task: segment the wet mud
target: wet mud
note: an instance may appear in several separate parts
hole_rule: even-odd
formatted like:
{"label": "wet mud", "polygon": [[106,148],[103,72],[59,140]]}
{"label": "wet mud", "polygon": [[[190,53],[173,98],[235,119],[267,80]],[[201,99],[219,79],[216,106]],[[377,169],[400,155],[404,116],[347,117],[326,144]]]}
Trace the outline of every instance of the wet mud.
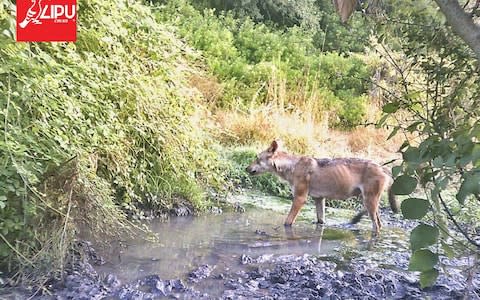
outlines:
{"label": "wet mud", "polygon": [[[173,218],[170,222],[154,224],[150,228],[160,234],[164,233],[159,244],[131,241],[129,247],[118,253],[97,253],[89,243],[80,243],[85,254],[73,263],[63,281],[53,282],[47,287],[48,291],[37,292],[31,299],[250,299],[464,299],[478,299],[480,294],[480,275],[475,273],[468,284],[466,268],[469,264],[468,258],[452,259],[442,258],[442,262],[446,267],[433,287],[421,289],[418,280],[418,274],[407,271],[409,256],[407,231],[417,224],[382,211],[384,230],[381,237],[372,241],[370,237],[370,224],[367,220],[354,227],[347,224],[345,218],[327,217],[327,225],[322,227],[306,222],[300,222],[291,228],[280,226],[285,214],[263,209],[247,209],[246,213],[225,213],[221,215],[192,218],[188,217]],[[0,299],[25,299],[32,296],[32,291],[18,290],[0,293]]]}
{"label": "wet mud", "polygon": [[121,283],[116,275],[110,274],[103,278],[88,264],[77,265],[83,271],[76,271],[68,275],[64,283],[53,288],[53,295],[34,296],[34,299],[193,299],[386,299],[423,299],[427,297],[434,299],[461,299],[465,297],[472,299],[478,298],[480,279],[478,275],[474,278],[473,291],[468,291],[465,286],[466,278],[459,269],[449,271],[448,275],[442,274],[437,283],[431,288],[421,289],[414,274],[403,270],[408,264],[408,255],[400,254],[390,257],[390,261],[397,269],[381,267],[379,263],[366,257],[352,259],[347,268],[335,261],[336,257],[327,257],[321,258],[307,254],[303,255],[285,255],[277,256],[266,254],[254,257],[244,253],[236,264],[243,267],[234,271],[227,269],[220,269],[213,265],[202,265],[195,268],[184,278],[165,279],[155,274],[149,275],[129,283]]}

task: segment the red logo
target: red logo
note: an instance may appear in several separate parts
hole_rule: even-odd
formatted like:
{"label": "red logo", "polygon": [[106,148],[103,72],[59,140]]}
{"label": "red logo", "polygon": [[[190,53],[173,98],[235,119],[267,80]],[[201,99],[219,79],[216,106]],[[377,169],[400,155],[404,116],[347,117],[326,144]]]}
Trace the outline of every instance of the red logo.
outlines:
{"label": "red logo", "polygon": [[76,29],[77,11],[76,0],[17,0],[17,13],[16,17],[17,23],[17,41],[32,42],[48,42],[55,41],[59,42],[68,41],[76,41]]}

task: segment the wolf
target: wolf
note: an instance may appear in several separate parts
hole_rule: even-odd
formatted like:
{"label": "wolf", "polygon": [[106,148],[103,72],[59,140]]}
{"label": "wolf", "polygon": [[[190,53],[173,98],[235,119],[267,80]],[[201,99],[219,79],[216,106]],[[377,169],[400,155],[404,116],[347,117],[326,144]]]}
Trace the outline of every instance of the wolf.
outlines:
{"label": "wolf", "polygon": [[352,223],[357,223],[366,213],[370,216],[372,223],[372,231],[375,236],[379,235],[382,224],[379,215],[379,203],[382,192],[387,188],[390,207],[395,214],[399,211],[398,203],[391,189],[393,179],[388,169],[370,160],[355,158],[327,158],[319,159],[307,156],[292,155],[280,150],[278,141],[274,140],[268,148],[257,155],[257,157],[245,170],[251,175],[257,175],[269,172],[274,173],[289,183],[292,188],[293,198],[292,205],[284,224],[290,227],[294,222],[300,210],[306,202],[309,194],[315,201],[317,220],[318,224],[324,224],[325,206],[325,199],[347,199],[353,197],[361,197],[365,208],[352,219]]}

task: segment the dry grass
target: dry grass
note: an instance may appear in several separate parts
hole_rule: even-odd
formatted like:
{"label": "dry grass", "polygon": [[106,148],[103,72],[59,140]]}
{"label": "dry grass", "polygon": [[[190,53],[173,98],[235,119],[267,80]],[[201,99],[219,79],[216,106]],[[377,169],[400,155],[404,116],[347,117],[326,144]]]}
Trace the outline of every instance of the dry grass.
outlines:
{"label": "dry grass", "polygon": [[388,141],[389,132],[384,129],[377,129],[373,127],[359,127],[346,134],[348,142],[348,146],[352,153],[363,156],[372,158],[377,157],[391,159],[395,157],[394,153],[397,152],[403,141],[400,135],[394,137]]}
{"label": "dry grass", "polygon": [[205,102],[210,105],[214,105],[223,95],[223,88],[222,84],[218,81],[216,77],[205,75],[207,74],[200,74],[196,73],[189,77],[189,82],[190,86],[197,89],[203,97]]}
{"label": "dry grass", "polygon": [[[266,85],[266,89],[265,102],[270,104],[269,110],[279,112],[283,114],[287,112],[300,115],[301,119],[307,121],[307,123],[313,123],[324,119],[328,120],[329,114],[325,113],[325,106],[324,101],[326,90],[322,89],[318,86],[318,81],[308,79],[310,78],[308,73],[304,74],[304,78],[297,81],[296,84],[287,87],[287,81],[273,66],[270,77]],[[334,108],[330,107],[330,113],[334,113]]]}
{"label": "dry grass", "polygon": [[[377,129],[372,126],[366,127],[359,127],[349,132],[329,129],[329,121],[336,116],[334,108],[326,109],[324,105],[324,98],[328,97],[323,90],[318,87],[316,81],[309,82],[307,77],[296,85],[288,88],[286,81],[278,71],[272,67],[270,78],[260,89],[266,91],[264,101],[269,104],[261,104],[255,96],[251,101],[252,105],[247,111],[223,110],[216,109],[214,104],[222,99],[223,92],[221,83],[211,75],[203,74],[193,75],[190,79],[191,86],[197,89],[201,103],[210,108],[209,113],[202,109],[198,121],[212,133],[216,136],[218,141],[224,145],[243,146],[256,146],[260,149],[264,148],[274,139],[280,139],[283,143],[285,148],[294,153],[312,155],[319,157],[361,157],[383,162],[400,157],[396,152],[403,141],[399,136],[387,141],[389,132],[383,129]],[[372,94],[366,113],[366,123],[373,123],[380,118],[381,113],[382,99],[377,95]]]}
{"label": "dry grass", "polygon": [[273,107],[265,106],[248,112],[232,111],[218,111],[215,116],[219,130],[218,137],[219,141],[228,145],[255,145],[260,149],[264,148],[274,139],[280,139],[288,150],[294,153],[312,155],[319,157],[358,157],[369,158],[383,163],[399,156],[395,153],[401,143],[401,137],[386,141],[388,134],[385,130],[371,127],[360,127],[350,132],[337,131],[329,129],[327,121],[315,122],[310,119],[306,119],[299,113],[289,113]]}
{"label": "dry grass", "polygon": [[275,110],[270,107],[263,107],[246,113],[235,111],[221,111],[216,114],[216,118],[218,126],[221,130],[219,136],[220,141],[225,144],[231,144],[250,145],[254,144],[261,145],[266,145],[274,139],[278,139],[282,140],[287,148],[294,152],[303,154],[315,152],[316,140],[321,140],[323,135],[323,129],[312,122],[306,121],[298,114],[280,112]]}

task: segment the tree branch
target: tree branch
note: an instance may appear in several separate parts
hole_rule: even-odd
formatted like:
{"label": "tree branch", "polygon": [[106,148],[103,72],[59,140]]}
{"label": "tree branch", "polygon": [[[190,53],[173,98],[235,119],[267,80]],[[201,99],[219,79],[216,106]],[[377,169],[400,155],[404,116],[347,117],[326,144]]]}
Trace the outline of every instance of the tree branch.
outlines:
{"label": "tree branch", "polygon": [[462,8],[457,0],[435,0],[440,9],[445,16],[448,23],[452,28],[452,29],[460,38],[464,40],[467,45],[473,50],[476,56],[478,61],[480,61],[480,27],[475,24],[473,20]]}
{"label": "tree branch", "polygon": [[476,247],[480,249],[480,244],[479,244],[469,236],[467,232],[463,229],[454,217],[440,193],[438,193],[438,196],[441,203],[448,217],[453,223],[459,232],[466,238],[469,243]]}

